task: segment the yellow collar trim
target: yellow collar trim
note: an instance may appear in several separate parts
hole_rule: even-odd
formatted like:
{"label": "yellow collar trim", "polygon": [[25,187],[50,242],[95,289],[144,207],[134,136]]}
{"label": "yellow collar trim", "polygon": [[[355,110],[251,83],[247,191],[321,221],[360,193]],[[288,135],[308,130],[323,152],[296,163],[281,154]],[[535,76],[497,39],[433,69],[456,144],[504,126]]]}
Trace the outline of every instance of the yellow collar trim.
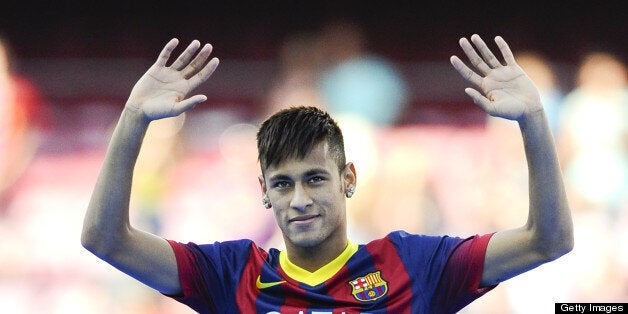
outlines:
{"label": "yellow collar trim", "polygon": [[341,254],[332,261],[313,272],[310,272],[292,263],[288,258],[286,251],[281,251],[279,255],[279,261],[282,268],[288,276],[293,279],[311,286],[315,286],[324,282],[334,275],[345,265],[348,260],[358,249],[358,245],[348,240],[348,244]]}

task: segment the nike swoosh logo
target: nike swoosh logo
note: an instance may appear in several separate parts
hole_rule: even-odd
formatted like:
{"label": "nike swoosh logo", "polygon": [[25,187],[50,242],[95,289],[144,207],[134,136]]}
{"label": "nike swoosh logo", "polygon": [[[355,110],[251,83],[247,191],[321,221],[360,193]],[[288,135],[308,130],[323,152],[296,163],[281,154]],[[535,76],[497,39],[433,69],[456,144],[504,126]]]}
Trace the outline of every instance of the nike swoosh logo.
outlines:
{"label": "nike swoosh logo", "polygon": [[256,287],[261,290],[262,289],[264,289],[285,283],[285,281],[267,282],[261,282],[261,277],[259,274],[256,281]]}

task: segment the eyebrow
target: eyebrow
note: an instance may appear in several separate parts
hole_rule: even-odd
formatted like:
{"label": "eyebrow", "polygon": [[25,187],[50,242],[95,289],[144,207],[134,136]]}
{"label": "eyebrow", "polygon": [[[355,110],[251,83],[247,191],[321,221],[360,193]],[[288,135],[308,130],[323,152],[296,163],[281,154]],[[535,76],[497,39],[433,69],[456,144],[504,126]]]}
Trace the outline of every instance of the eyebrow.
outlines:
{"label": "eyebrow", "polygon": [[292,180],[289,176],[281,174],[276,174],[278,175],[274,175],[268,178],[268,182],[282,181],[287,180]]}
{"label": "eyebrow", "polygon": [[329,172],[324,168],[316,168],[306,171],[303,175],[306,177],[323,174],[324,175],[329,175]]}
{"label": "eyebrow", "polygon": [[[302,177],[309,177],[317,175],[327,175],[331,174],[324,168],[314,168],[308,170],[302,174]],[[277,174],[270,177],[269,177],[268,181],[271,182],[285,180],[293,180],[291,176],[283,174]]]}

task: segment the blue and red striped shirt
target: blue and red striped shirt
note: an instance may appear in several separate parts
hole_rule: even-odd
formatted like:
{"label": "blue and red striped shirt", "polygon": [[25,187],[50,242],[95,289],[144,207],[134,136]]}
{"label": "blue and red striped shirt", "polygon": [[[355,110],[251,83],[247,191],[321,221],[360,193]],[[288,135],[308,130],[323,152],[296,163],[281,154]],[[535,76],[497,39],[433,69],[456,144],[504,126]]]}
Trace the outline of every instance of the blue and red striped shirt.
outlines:
{"label": "blue and red striped shirt", "polygon": [[346,249],[333,261],[314,272],[309,272],[293,264],[288,260],[286,252],[275,249],[265,251],[249,240],[230,241],[199,245],[192,243],[185,244],[169,241],[175,252],[183,295],[172,297],[200,313],[380,313],[455,313],[494,287],[480,287],[485,251],[492,234],[464,239],[445,236],[441,237],[409,234],[402,231],[395,231],[383,238],[359,245],[350,242]]}

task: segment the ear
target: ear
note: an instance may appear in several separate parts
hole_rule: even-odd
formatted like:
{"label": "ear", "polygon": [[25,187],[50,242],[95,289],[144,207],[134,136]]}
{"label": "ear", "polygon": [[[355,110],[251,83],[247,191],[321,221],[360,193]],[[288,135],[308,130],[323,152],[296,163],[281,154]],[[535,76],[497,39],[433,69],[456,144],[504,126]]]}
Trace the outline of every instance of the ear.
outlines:
{"label": "ear", "polygon": [[259,182],[261,190],[263,196],[266,196],[267,190],[266,183],[265,185],[265,180],[263,174],[260,174],[258,177]]}
{"label": "ear", "polygon": [[349,186],[353,186],[355,187],[357,183],[357,177],[355,167],[353,163],[352,162],[348,162],[345,166],[344,171],[343,169],[344,188],[348,188]]}

